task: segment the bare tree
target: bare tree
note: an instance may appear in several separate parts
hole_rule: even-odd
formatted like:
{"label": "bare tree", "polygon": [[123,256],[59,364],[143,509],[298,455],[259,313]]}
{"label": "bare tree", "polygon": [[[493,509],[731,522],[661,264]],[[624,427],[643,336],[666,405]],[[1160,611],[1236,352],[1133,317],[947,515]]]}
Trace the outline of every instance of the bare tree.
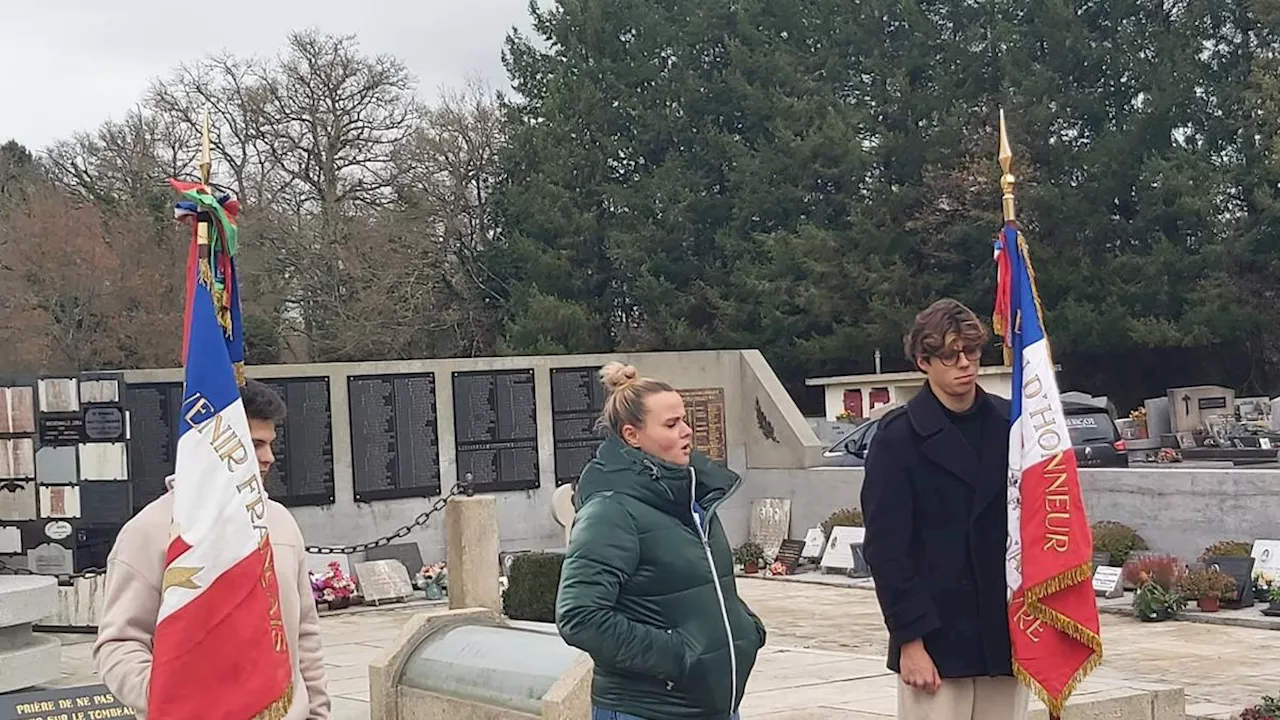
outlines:
{"label": "bare tree", "polygon": [[198,146],[198,135],[195,129],[164,116],[138,109],[130,112],[121,122],[106,122],[94,133],[79,133],[71,139],[57,142],[46,151],[46,159],[50,175],[54,181],[80,199],[110,207],[155,203],[169,193],[165,178],[191,175]]}
{"label": "bare tree", "polygon": [[67,371],[108,368],[166,366],[177,361],[181,335],[182,295],[181,250],[165,230],[156,226],[144,209],[133,208],[122,212],[104,212],[92,205],[75,203],[62,189],[44,185],[32,192],[20,206],[7,206],[0,229],[0,288],[0,365],[31,370]]}

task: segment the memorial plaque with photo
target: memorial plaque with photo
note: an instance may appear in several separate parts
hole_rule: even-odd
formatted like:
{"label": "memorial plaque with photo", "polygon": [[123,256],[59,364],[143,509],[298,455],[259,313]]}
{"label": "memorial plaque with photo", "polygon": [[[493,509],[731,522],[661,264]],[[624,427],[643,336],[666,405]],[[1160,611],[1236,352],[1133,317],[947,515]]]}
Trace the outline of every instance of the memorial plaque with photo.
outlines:
{"label": "memorial plaque with photo", "polygon": [[723,388],[678,389],[684,401],[688,417],[688,422],[694,431],[694,448],[719,464],[727,464],[726,422],[724,392]]}
{"label": "memorial plaque with photo", "polygon": [[557,368],[551,370],[551,402],[556,482],[557,486],[577,481],[583,468],[593,457],[602,440],[595,427],[602,410],[606,392],[598,378],[599,368],[591,367]]}
{"label": "memorial plaque with photo", "polygon": [[286,506],[305,506],[331,504],[334,500],[334,479],[332,421],[328,378],[272,378],[260,380],[276,391],[287,406],[288,411],[284,420],[276,425],[277,436],[273,448],[275,463],[264,482],[269,496]]}
{"label": "memorial plaque with photo", "polygon": [[34,389],[29,386],[0,387],[0,434],[31,434],[35,432]]}
{"label": "memorial plaque with photo", "polygon": [[165,480],[174,470],[177,437],[176,426],[181,406],[182,383],[155,383],[129,384],[125,389],[130,429],[127,453],[130,481],[133,486],[133,503],[136,511],[166,492]]}
{"label": "memorial plaque with photo", "polygon": [[435,377],[433,373],[397,375],[355,376],[348,377],[348,396],[351,432],[355,499],[360,502],[409,497],[429,497],[441,493]]}
{"label": "memorial plaque with photo", "polygon": [[456,445],[459,478],[471,473],[476,492],[530,489],[538,488],[540,484],[537,444],[536,402],[533,370],[453,373]]}

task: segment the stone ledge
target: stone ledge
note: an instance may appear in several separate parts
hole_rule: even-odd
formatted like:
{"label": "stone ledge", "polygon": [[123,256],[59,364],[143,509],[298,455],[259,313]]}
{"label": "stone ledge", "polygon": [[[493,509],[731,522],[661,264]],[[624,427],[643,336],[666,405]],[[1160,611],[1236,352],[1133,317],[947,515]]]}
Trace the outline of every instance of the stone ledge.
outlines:
{"label": "stone ledge", "polygon": [[47,635],[35,634],[27,645],[0,653],[0,692],[9,692],[28,688],[47,683],[60,677],[61,644],[57,638]]}
{"label": "stone ledge", "polygon": [[0,578],[0,627],[8,627],[34,624],[42,620],[57,603],[58,598],[57,581],[54,577],[41,575],[16,575]]}

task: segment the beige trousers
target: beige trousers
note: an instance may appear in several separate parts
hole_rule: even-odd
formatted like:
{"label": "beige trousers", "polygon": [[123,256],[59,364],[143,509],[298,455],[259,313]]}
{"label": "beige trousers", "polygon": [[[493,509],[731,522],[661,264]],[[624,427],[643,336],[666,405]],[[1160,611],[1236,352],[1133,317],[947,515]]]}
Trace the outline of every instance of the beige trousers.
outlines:
{"label": "beige trousers", "polygon": [[936,693],[930,694],[906,685],[899,677],[897,716],[898,720],[1025,720],[1028,712],[1029,694],[1028,689],[1012,677],[980,677],[976,678],[945,679]]}

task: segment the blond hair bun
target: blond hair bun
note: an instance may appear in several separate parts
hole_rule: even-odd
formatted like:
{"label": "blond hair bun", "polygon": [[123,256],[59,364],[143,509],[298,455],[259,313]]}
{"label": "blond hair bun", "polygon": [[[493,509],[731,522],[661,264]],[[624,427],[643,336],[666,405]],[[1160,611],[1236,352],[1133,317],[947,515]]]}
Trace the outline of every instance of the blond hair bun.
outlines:
{"label": "blond hair bun", "polygon": [[601,382],[609,393],[614,393],[635,383],[638,378],[638,371],[634,366],[615,361],[607,364],[600,370],[599,375]]}

